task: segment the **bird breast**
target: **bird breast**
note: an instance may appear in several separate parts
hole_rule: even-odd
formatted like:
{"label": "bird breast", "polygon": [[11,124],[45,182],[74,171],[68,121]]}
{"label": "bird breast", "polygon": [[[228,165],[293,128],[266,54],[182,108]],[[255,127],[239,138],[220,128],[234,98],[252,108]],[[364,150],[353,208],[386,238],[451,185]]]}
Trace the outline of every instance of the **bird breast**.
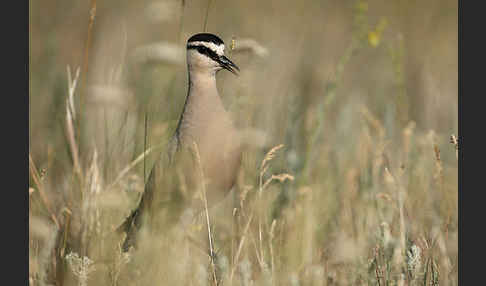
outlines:
{"label": "bird breast", "polygon": [[204,102],[200,102],[195,98],[188,98],[185,109],[180,128],[180,144],[188,148],[196,142],[200,156],[204,177],[208,187],[208,201],[209,203],[218,201],[224,197],[227,192],[229,192],[235,181],[241,158],[240,144],[238,134],[232,123],[228,113],[224,109],[221,103],[214,102],[212,103],[206,99]]}

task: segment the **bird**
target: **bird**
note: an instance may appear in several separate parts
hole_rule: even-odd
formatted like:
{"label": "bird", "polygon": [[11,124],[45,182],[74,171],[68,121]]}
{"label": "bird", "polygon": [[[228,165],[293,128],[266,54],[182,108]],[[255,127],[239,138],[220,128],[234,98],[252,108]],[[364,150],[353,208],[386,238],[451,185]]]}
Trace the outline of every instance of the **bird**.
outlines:
{"label": "bird", "polygon": [[197,190],[201,188],[201,184],[205,184],[207,206],[211,206],[224,199],[235,185],[238,172],[241,164],[242,144],[237,130],[219,95],[216,82],[216,74],[223,69],[237,75],[240,71],[239,67],[224,55],[225,46],[223,40],[214,34],[208,33],[198,33],[189,38],[186,45],[188,84],[186,99],[175,131],[167,143],[166,151],[162,153],[152,168],[139,203],[117,230],[127,233],[121,249],[125,252],[137,245],[137,234],[143,224],[147,223],[152,226],[172,224],[177,221],[186,208],[201,208],[202,202],[199,198]]}

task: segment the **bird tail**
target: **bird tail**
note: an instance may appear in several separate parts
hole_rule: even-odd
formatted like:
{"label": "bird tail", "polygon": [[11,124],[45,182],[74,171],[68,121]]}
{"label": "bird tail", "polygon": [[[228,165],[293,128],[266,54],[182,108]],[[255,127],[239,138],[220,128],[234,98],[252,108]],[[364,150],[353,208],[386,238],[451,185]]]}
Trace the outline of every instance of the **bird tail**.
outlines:
{"label": "bird tail", "polygon": [[157,168],[157,163],[152,169],[149,175],[149,177],[144,189],[141,199],[137,207],[125,220],[116,230],[119,233],[126,233],[126,237],[123,243],[122,248],[123,252],[127,252],[131,246],[136,247],[136,234],[140,227],[142,223],[142,219],[143,213],[145,213],[150,206],[151,202],[152,202],[155,188],[155,176]]}
{"label": "bird tail", "polygon": [[125,233],[123,232],[127,233],[129,231],[131,223],[133,222],[136,211],[133,211],[124,221],[121,225],[116,228],[116,232],[120,234]]}
{"label": "bird tail", "polygon": [[116,232],[120,234],[125,233],[126,233],[126,236],[122,245],[122,250],[123,252],[127,252],[131,246],[135,246],[135,235],[136,229],[135,225],[136,219],[138,215],[138,209],[134,210],[116,230]]}
{"label": "bird tail", "polygon": [[143,194],[138,206],[125,220],[116,230],[119,234],[126,233],[126,237],[123,244],[122,249],[125,252],[127,252],[131,246],[137,247],[135,246],[136,239],[136,234],[141,225],[142,214],[147,207],[146,204],[152,201],[153,191],[153,169],[149,177],[148,183],[146,186]]}

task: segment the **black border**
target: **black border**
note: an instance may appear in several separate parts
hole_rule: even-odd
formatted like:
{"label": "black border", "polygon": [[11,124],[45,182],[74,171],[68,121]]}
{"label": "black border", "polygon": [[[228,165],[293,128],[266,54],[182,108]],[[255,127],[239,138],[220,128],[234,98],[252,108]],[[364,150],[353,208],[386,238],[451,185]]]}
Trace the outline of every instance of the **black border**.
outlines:
{"label": "black border", "polygon": [[2,124],[2,163],[3,167],[2,201],[0,212],[2,227],[1,243],[3,251],[4,261],[7,265],[3,272],[8,275],[3,277],[2,284],[11,284],[28,285],[28,267],[29,263],[28,234],[28,199],[29,177],[28,161],[29,137],[29,1],[17,1],[5,6],[6,16],[1,18],[0,23],[2,38],[1,68],[4,70],[2,84],[2,112],[0,112],[0,120]]}
{"label": "black border", "polygon": [[[459,230],[458,263],[458,278],[460,285],[481,285],[482,275],[484,270],[482,252],[485,240],[482,231],[484,227],[483,217],[484,201],[479,197],[485,187],[484,178],[484,169],[485,161],[481,153],[483,143],[479,136],[485,133],[483,128],[484,120],[480,114],[485,112],[484,105],[478,101],[475,105],[473,101],[483,98],[485,77],[484,67],[486,66],[484,54],[486,50],[484,42],[484,11],[477,1],[458,1],[458,62],[458,79],[459,131],[459,166],[458,171],[459,183],[458,194],[459,220],[458,224]],[[464,171],[464,149],[469,154],[466,158],[468,163],[467,172]],[[463,6],[463,2],[468,4]],[[466,134],[471,134],[469,138]]]}

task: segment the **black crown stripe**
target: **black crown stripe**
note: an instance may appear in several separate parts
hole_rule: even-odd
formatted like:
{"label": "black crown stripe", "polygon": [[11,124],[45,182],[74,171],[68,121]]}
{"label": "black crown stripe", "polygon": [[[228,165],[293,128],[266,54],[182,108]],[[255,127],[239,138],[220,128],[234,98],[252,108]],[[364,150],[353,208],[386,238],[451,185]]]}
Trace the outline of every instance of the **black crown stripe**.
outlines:
{"label": "black crown stripe", "polygon": [[213,34],[207,33],[200,33],[192,36],[188,39],[187,43],[200,41],[205,42],[210,42],[215,44],[218,45],[224,44],[224,42],[217,36]]}

